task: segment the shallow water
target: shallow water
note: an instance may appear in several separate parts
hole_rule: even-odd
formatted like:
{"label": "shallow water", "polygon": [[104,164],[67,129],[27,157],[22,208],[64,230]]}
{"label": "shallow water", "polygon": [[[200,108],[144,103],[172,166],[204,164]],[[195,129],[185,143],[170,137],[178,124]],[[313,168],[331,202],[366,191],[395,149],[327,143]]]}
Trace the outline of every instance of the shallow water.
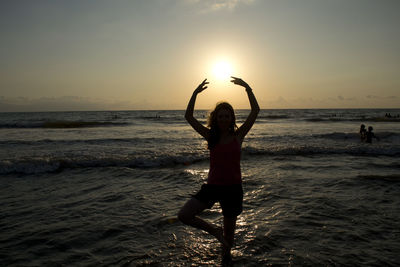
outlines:
{"label": "shallow water", "polygon": [[[115,114],[127,125],[63,127],[32,126],[34,118],[12,128],[2,114],[0,172],[0,208],[0,256],[5,266],[95,266],[137,266],[144,265],[167,266],[191,266],[220,265],[220,246],[216,240],[204,232],[185,226],[176,220],[176,213],[208,177],[208,154],[203,141],[182,121],[182,111],[162,111],[159,119],[156,112],[128,112]],[[374,120],[375,133],[382,139],[370,145],[359,142],[356,132],[363,121],[354,121],[350,118],[378,118],[376,114],[388,111],[362,110],[343,111],[337,110],[304,110],[301,116],[295,111],[264,111],[243,145],[242,168],[244,194],[244,210],[238,219],[235,245],[233,252],[235,266],[287,265],[300,266],[352,266],[356,265],[397,266],[400,259],[400,165],[400,123]],[[94,121],[103,123],[111,115],[104,113],[69,113],[27,114],[40,119],[56,116],[65,121]],[[206,211],[200,216],[215,223],[223,223],[220,210],[218,205]],[[327,113],[346,118],[338,122],[308,120],[319,116],[324,120]],[[246,111],[238,111],[238,119],[245,117]],[[281,114],[281,118],[269,118]]]}

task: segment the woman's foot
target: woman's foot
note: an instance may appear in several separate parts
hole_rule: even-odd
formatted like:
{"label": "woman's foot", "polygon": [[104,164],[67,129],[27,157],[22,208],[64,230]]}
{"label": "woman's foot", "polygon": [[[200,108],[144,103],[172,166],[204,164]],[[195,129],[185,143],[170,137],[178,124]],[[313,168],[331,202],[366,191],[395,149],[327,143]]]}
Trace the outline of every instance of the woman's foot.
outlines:
{"label": "woman's foot", "polygon": [[224,253],[222,257],[222,266],[233,266],[232,257],[230,251],[225,253]]}

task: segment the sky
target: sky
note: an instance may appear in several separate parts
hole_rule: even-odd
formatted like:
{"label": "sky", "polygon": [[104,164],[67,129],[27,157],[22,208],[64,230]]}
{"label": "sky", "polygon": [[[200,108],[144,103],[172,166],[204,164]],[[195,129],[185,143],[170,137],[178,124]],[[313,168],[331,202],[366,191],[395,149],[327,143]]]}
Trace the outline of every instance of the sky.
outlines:
{"label": "sky", "polygon": [[215,65],[228,66],[228,74],[244,79],[252,88],[261,108],[400,108],[400,0],[213,0],[139,0],[133,1],[81,0],[5,0],[0,2],[0,111],[35,111],[184,109],[197,85],[207,78],[210,84],[197,98],[196,109],[210,109],[220,100],[228,101],[236,108],[250,108],[245,90],[231,83],[229,79],[215,75]]}

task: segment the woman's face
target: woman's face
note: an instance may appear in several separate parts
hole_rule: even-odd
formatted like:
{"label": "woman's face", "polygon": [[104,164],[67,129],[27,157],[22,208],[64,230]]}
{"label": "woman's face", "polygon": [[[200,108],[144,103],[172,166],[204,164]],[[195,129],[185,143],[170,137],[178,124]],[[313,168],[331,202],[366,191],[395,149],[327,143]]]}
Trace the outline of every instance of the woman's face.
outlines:
{"label": "woman's face", "polygon": [[228,131],[230,126],[232,122],[232,118],[231,113],[229,110],[225,109],[220,109],[217,113],[217,121],[220,131]]}

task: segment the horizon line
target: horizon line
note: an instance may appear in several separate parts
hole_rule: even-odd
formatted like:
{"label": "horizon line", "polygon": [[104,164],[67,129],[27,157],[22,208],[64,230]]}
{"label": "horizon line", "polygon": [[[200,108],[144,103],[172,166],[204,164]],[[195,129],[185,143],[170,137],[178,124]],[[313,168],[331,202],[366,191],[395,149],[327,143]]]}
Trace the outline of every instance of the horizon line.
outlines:
{"label": "horizon line", "polygon": [[[47,113],[77,112],[119,112],[142,111],[184,111],[187,109],[135,109],[123,110],[125,109],[117,110],[107,110],[100,109],[96,110],[45,110],[39,111],[41,110],[31,111],[0,111],[0,113]],[[388,107],[390,108],[367,108],[363,107],[359,108],[353,108],[355,107],[351,108],[260,108],[260,112],[262,110],[400,110],[400,106],[399,108]],[[252,110],[249,108],[236,108],[233,110]],[[195,109],[195,111],[208,111],[213,109]]]}

